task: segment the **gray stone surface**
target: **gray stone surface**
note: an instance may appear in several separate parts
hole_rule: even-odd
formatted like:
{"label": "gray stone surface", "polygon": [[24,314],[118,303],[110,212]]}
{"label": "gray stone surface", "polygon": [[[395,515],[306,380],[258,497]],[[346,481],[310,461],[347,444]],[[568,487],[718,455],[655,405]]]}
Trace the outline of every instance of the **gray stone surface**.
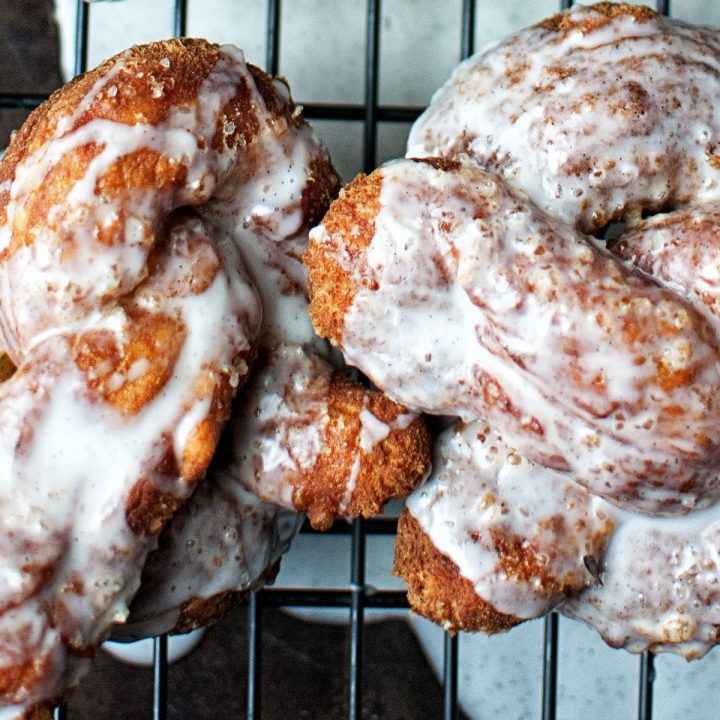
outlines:
{"label": "gray stone surface", "polygon": [[[54,20],[52,0],[7,0],[0,11],[0,94],[11,93],[48,94],[62,83],[59,65],[59,47],[58,30]],[[16,109],[1,109],[0,114],[0,147],[6,147],[11,131],[21,124],[28,112]]]}
{"label": "gray stone surface", "polygon": [[[267,720],[341,720],[347,717],[347,659],[349,632],[346,626],[309,623],[275,609],[266,609],[263,613],[262,682],[262,719]],[[246,717],[247,672],[246,609],[240,606],[206,634],[198,647],[190,655],[170,666],[168,681],[169,697],[168,720],[240,720]],[[383,621],[366,624],[362,720],[436,720],[442,716],[442,692],[423,656],[418,641],[404,621]],[[130,720],[152,717],[152,669],[126,665],[102,652],[95,661],[91,675],[87,677],[69,703],[69,720]]]}

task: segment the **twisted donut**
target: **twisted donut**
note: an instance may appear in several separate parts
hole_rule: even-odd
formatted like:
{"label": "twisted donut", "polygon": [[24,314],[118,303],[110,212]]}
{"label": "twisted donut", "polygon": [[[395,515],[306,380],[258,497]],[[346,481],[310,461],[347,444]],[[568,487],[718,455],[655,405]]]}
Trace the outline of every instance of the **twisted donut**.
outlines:
{"label": "twisted donut", "polygon": [[[131,639],[170,631],[181,632],[213,622],[236,600],[274,575],[280,557],[300,524],[298,513],[307,512],[314,526],[326,529],[337,516],[372,515],[391,497],[406,496],[422,477],[428,465],[429,443],[425,427],[417,416],[348,377],[329,363],[328,346],[314,334],[308,315],[305,270],[301,260],[310,227],[319,221],[337,190],[338,180],[326,151],[291,100],[285,85],[249,66],[249,98],[242,101],[253,109],[255,133],[243,140],[242,160],[231,167],[232,181],[201,206],[202,216],[233,238],[252,282],[260,296],[263,312],[251,382],[233,403],[231,424],[205,481],[163,531],[143,570],[141,586],[132,603],[129,617],[113,629],[115,639]],[[223,128],[234,133],[234,119]]]}
{"label": "twisted donut", "polygon": [[[280,557],[289,544],[305,512],[316,529],[327,529],[337,516],[373,515],[391,497],[405,497],[426,473],[429,457],[429,439],[421,418],[376,392],[367,389],[334,366],[327,347],[314,333],[308,316],[305,275],[298,259],[306,244],[309,226],[320,218],[311,216],[288,236],[283,234],[291,228],[243,222],[241,251],[260,289],[263,306],[277,309],[263,318],[259,353],[250,380],[234,402],[231,421],[206,481],[167,526],[144,569],[141,587],[134,599],[127,622],[115,628],[112,637],[123,640],[168,632],[183,632],[213,622],[238,599],[273,576]],[[310,165],[305,165],[307,178],[313,178]]]}
{"label": "twisted donut", "polygon": [[[554,221],[501,181],[469,162],[400,160],[347,187],[315,233],[308,254],[313,295],[311,311],[319,332],[335,340],[348,360],[399,401],[427,412],[488,420],[514,448],[533,461],[561,471],[599,495],[647,512],[681,513],[717,498],[720,433],[715,397],[720,390],[720,345],[709,323],[681,299],[621,265],[572,228]],[[378,209],[370,220],[353,215],[358,202]],[[331,278],[320,274],[339,256]]]}
{"label": "twisted donut", "polygon": [[[284,227],[289,235],[325,204],[337,180],[320,145],[294,143],[296,136],[307,133],[284,84],[245,64],[239,50],[180,39],[131,49],[65,86],[34,112],[15,136],[0,167],[0,345],[19,370],[0,387],[2,486],[0,617],[0,691],[5,717],[40,717],[74,685],[112,623],[125,618],[147,554],[165,522],[191,492],[212,458],[236,388],[243,382],[255,353],[260,327],[260,301],[241,267],[234,230],[245,222]],[[314,150],[311,176],[295,188],[293,174],[274,175],[274,157],[291,157],[304,166],[304,153]]]}
{"label": "twisted donut", "polygon": [[[717,545],[720,348],[717,305],[717,206],[720,175],[713,148],[720,126],[715,108],[720,97],[720,35],[669,20],[647,8],[601,3],[576,7],[493,46],[460,65],[410,134],[407,159],[393,162],[347,186],[311,237],[307,257],[313,324],[382,389],[411,408],[464,420],[437,440],[432,478],[409,498],[398,532],[395,569],[407,580],[412,607],[450,629],[501,630],[557,607],[595,627],[610,644],[636,651],[652,648],[698,658],[717,642]],[[626,233],[608,246],[584,233],[601,230],[611,221],[624,222]],[[643,213],[668,212],[643,221]]]}

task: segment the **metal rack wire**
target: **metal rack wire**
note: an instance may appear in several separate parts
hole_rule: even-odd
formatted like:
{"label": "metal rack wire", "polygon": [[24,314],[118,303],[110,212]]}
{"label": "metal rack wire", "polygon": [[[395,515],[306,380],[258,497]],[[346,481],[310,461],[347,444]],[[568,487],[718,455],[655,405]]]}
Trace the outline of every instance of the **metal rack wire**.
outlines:
{"label": "metal rack wire", "polygon": [[[248,677],[247,720],[262,720],[261,680],[263,664],[262,649],[263,609],[271,607],[301,607],[348,608],[350,639],[347,661],[347,719],[361,719],[363,704],[363,637],[365,610],[371,608],[408,608],[405,594],[400,591],[369,591],[365,584],[366,561],[365,556],[366,542],[368,535],[393,535],[396,528],[396,521],[387,517],[336,525],[329,534],[346,533],[351,534],[351,562],[349,582],[346,590],[266,588],[250,596],[248,612]],[[411,123],[423,109],[417,107],[381,106],[378,101],[381,0],[366,0],[366,40],[364,64],[364,101],[363,105],[303,103],[304,115],[311,120],[338,120],[363,124],[363,169],[368,172],[376,166],[378,123]],[[539,715],[543,720],[555,720],[557,709],[559,627],[557,614],[552,613],[545,619],[544,640],[542,698]],[[458,716],[458,662],[460,637],[446,634],[444,645],[443,696],[443,720],[455,720]],[[152,720],[165,720],[168,714],[168,682],[167,639],[161,636],[154,641],[153,693]],[[270,73],[277,74],[279,69],[281,12],[281,0],[268,0],[265,45],[265,66]],[[77,0],[74,62],[75,74],[83,73],[87,65],[91,6],[83,0]],[[654,666],[652,653],[644,653],[639,660],[639,687],[637,714],[638,720],[652,720]],[[477,2],[473,0],[461,0],[459,55],[462,59],[472,53]],[[44,96],[18,93],[0,95],[0,108],[34,108],[44,100]],[[175,37],[186,35],[188,0],[175,0],[173,29]],[[670,0],[656,0],[657,11],[670,14]],[[56,709],[55,720],[71,720],[66,707]],[[572,4],[571,0],[560,0],[560,9],[567,9]],[[308,525],[302,532],[312,532]]]}

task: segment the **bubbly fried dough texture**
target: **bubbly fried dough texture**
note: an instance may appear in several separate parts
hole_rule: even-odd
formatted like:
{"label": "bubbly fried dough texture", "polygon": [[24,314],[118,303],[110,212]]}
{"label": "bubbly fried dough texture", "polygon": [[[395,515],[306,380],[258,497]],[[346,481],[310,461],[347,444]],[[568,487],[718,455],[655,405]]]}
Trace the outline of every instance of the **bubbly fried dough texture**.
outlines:
{"label": "bubbly fried dough texture", "polygon": [[[410,495],[399,529],[395,570],[406,579],[412,608],[449,629],[503,630],[556,608],[593,626],[610,645],[635,651],[666,650],[696,659],[717,643],[717,525],[720,495],[718,236],[720,170],[713,139],[720,131],[720,33],[660,17],[653,9],[601,2],[571,9],[514,35],[462,63],[411,129],[406,156],[348,184],[311,236],[306,258],[313,325],[385,393],[410,409],[461,420],[435,440],[432,475]],[[618,239],[604,243],[605,226],[617,222]]]}
{"label": "bubbly fried dough texture", "polygon": [[[125,640],[168,632],[182,632],[212,622],[252,589],[256,589],[273,576],[279,560],[307,512],[315,526],[327,528],[336,517],[376,513],[390,497],[406,496],[427,472],[430,442],[420,417],[349,378],[331,363],[338,359],[314,333],[307,310],[306,274],[301,260],[310,227],[319,221],[340,185],[326,150],[290,100],[285,84],[248,67],[259,97],[252,95],[250,103],[257,113],[257,132],[244,147],[243,164],[233,169],[235,184],[223,186],[203,208],[203,215],[232,237],[260,297],[263,313],[257,341],[258,350],[249,381],[232,403],[232,421],[204,481],[161,533],[157,550],[149,556],[128,618],[113,629],[114,638]],[[234,122],[224,127],[232,135]],[[233,388],[241,378],[232,376]]]}
{"label": "bubbly fried dough texture", "polygon": [[712,199],[716,189],[713,178],[717,171],[714,139],[719,128],[715,101],[720,91],[720,75],[717,64],[720,42],[716,29],[691,26],[659,15],[652,9],[624,4],[603,3],[566,12],[516,34],[460,64],[412,128],[406,157],[455,157],[464,153],[526,192],[542,209],[585,232],[593,232],[614,221],[632,221],[644,213],[661,211]]}
{"label": "bubbly fried dough texture", "polygon": [[305,255],[305,263],[308,268],[308,288],[311,300],[309,310],[314,328],[319,335],[331,339],[337,344],[343,333],[345,314],[352,303],[355,293],[350,263],[359,259],[372,240],[374,233],[374,219],[379,210],[380,194],[382,179],[378,173],[367,177],[361,174],[341,190],[339,198],[332,203],[330,211],[323,219],[323,225],[329,237],[339,236],[343,238],[343,252],[348,262],[334,262],[334,247],[322,242],[310,242]]}
{"label": "bubbly fried dough texture", "polygon": [[[505,443],[500,435],[484,423],[476,421],[465,425],[461,423],[441,433],[434,448],[433,477],[408,499],[406,512],[398,533],[395,572],[407,579],[413,606],[421,607],[424,615],[432,607],[433,618],[450,630],[482,630],[492,633],[549,611],[570,597],[597,583],[603,556],[616,525],[611,506],[551,469],[530,463]],[[453,603],[452,612],[442,618],[448,599],[463,598]]]}
{"label": "bubbly fried dough texture", "polygon": [[308,515],[316,529],[327,529],[338,516],[369,516],[378,512],[389,498],[405,498],[426,473],[429,462],[429,439],[427,430],[420,417],[375,391],[367,389],[319,356],[297,345],[280,345],[268,358],[264,369],[254,378],[245,395],[245,410],[232,423],[235,470],[243,479],[243,483],[262,499]]}
{"label": "bubbly fried dough texture", "polygon": [[282,344],[261,354],[251,378],[234,402],[232,418],[206,480],[161,533],[159,546],[146,563],[140,590],[132,602],[129,620],[112,631],[115,639],[130,640],[166,632],[184,632],[214,622],[240,599],[274,577],[281,556],[299,528],[305,512],[317,529],[327,529],[337,517],[367,516],[378,512],[390,497],[406,497],[428,471],[430,438],[420,417],[344,375],[307,346]]}
{"label": "bubbly fried dough texture", "polygon": [[237,389],[246,379],[260,343],[276,328],[272,311],[261,328],[262,277],[255,276],[262,263],[273,266],[279,253],[289,258],[281,271],[284,288],[300,287],[302,253],[308,225],[318,220],[337,191],[338,179],[326,152],[293,104],[286,83],[246,64],[239,49],[184,38],[134,47],[69,83],[34,112],[13,139],[0,166],[0,348],[8,357],[0,393],[0,452],[3,456],[0,543],[0,699],[4,718],[42,717],[78,680],[112,623],[125,621],[148,552],[156,546],[158,534],[204,476],[215,451]]}
{"label": "bubbly fried dough texture", "polygon": [[524,621],[520,618],[500,613],[478,595],[472,583],[461,574],[457,566],[448,556],[438,550],[432,540],[413,517],[405,510],[398,521],[398,533],[395,551],[395,572],[405,578],[407,585],[408,599],[412,607],[424,616],[451,632],[466,631],[480,631],[492,633],[505,631]]}
{"label": "bubbly fried dough texture", "polygon": [[337,517],[375,514],[390,497],[406,497],[427,472],[429,460],[429,435],[420,417],[348,377],[306,346],[283,344],[261,354],[252,376],[235,401],[231,421],[205,481],[166,527],[145,566],[141,588],[133,601],[129,620],[113,630],[114,639],[131,640],[164,632],[184,632],[213,622],[251,590],[257,589],[274,576],[280,558],[299,528],[305,511],[316,528],[327,529]]}

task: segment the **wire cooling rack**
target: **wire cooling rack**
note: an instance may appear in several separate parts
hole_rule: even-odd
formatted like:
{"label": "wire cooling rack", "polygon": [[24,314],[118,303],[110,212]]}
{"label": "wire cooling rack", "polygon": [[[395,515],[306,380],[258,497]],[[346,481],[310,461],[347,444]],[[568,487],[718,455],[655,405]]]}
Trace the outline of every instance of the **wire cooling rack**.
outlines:
{"label": "wire cooling rack", "polygon": [[[363,640],[366,609],[400,609],[409,607],[403,591],[377,591],[366,587],[366,539],[372,535],[394,535],[396,519],[382,517],[365,521],[357,520],[349,524],[337,523],[327,535],[351,534],[351,566],[348,588],[341,590],[266,588],[250,595],[248,611],[248,637],[247,720],[260,720],[262,716],[261,680],[263,671],[262,642],[264,608],[279,607],[347,608],[349,612],[349,641],[346,662],[347,720],[359,720],[363,715]],[[423,108],[406,106],[382,106],[378,101],[381,18],[381,0],[366,0],[364,72],[364,100],[362,104],[303,103],[304,115],[310,120],[331,120],[363,125],[362,166],[369,173],[377,166],[378,123],[411,123]],[[555,720],[557,711],[559,626],[557,614],[551,613],[544,621],[541,703],[536,715],[544,720]],[[459,714],[458,699],[459,637],[446,634],[444,639],[442,720],[456,720]],[[152,709],[140,710],[141,716],[164,720],[168,715],[168,667],[167,638],[159,637],[154,640],[153,690]],[[265,45],[265,70],[278,75],[281,37],[281,0],[268,0]],[[637,713],[638,720],[651,720],[653,713],[654,656],[646,652],[639,658]],[[85,71],[88,57],[91,6],[82,0],[77,0],[74,57],[75,75]],[[474,50],[474,30],[478,3],[474,0],[461,0],[458,7],[461,14],[458,58],[468,57]],[[0,95],[0,108],[34,108],[44,100],[45,96],[22,93]],[[188,0],[175,0],[173,35],[186,35]],[[72,720],[71,713],[64,707],[56,709],[55,720]],[[655,7],[663,14],[670,14],[670,0],[658,0]],[[560,9],[566,9],[573,3],[563,0],[559,3]],[[308,525],[301,532],[314,532]]]}

